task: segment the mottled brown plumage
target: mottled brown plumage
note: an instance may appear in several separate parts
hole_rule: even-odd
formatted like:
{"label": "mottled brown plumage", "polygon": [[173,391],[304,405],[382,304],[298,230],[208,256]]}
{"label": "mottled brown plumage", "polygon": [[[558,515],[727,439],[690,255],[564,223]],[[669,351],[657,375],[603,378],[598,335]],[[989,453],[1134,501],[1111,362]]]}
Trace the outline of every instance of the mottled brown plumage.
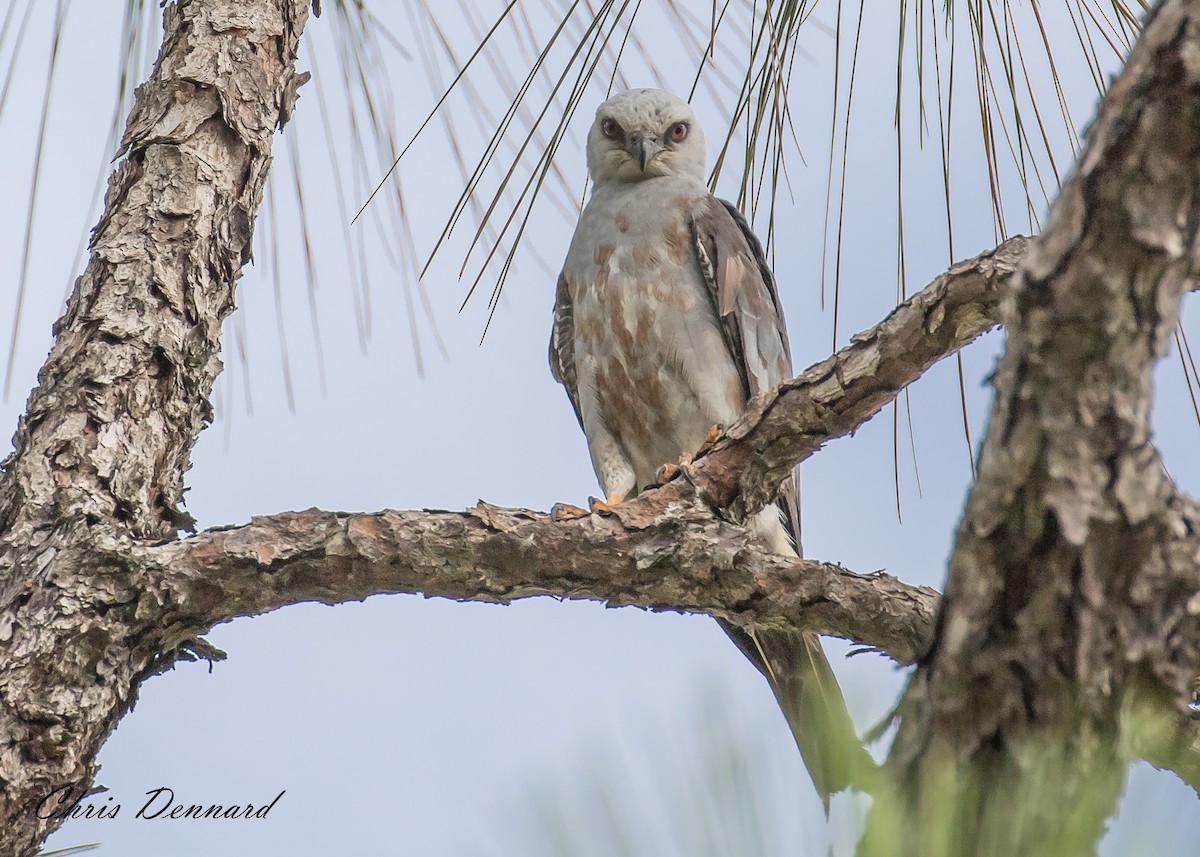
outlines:
{"label": "mottled brown plumage", "polygon": [[[558,282],[550,350],[551,372],[565,387],[586,436],[595,470],[610,504],[631,496],[653,483],[660,466],[698,451],[712,425],[728,426],[742,414],[750,397],[773,388],[791,375],[789,346],[775,282],[758,240],[737,208],[710,195],[703,180],[705,141],[689,105],[660,90],[633,90],[618,94],[601,106],[589,136],[588,161],[595,188],[581,216]],[[856,737],[836,680],[814,635],[770,630],[746,631],[722,622],[724,629],[771,683],[822,799],[850,784],[871,762]],[[796,483],[793,476],[782,485],[777,505],[766,508],[748,523],[757,537],[773,552],[798,556],[800,540]]]}

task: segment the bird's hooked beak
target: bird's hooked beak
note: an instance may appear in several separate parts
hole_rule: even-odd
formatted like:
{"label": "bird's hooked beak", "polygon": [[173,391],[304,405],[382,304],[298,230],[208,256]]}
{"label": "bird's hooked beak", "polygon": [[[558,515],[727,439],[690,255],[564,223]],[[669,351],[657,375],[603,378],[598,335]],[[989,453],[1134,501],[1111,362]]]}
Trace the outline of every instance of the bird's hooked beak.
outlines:
{"label": "bird's hooked beak", "polygon": [[654,138],[642,135],[632,135],[628,149],[629,154],[639,163],[641,171],[645,172],[649,164],[662,149],[662,145]]}

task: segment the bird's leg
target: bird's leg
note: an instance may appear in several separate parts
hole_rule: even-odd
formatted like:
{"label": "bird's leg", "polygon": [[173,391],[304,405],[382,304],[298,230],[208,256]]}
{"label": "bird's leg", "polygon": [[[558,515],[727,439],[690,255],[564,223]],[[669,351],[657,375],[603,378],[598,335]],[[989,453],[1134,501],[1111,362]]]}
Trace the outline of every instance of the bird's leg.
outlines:
{"label": "bird's leg", "polygon": [[605,427],[603,425],[584,430],[588,436],[588,443],[594,466],[601,487],[605,494],[605,500],[601,501],[594,498],[589,498],[589,507],[592,513],[605,512],[636,492],[637,488],[635,471],[620,441]]}
{"label": "bird's leg", "polygon": [[695,456],[706,451],[722,435],[723,429],[721,425],[714,425],[708,432],[703,443],[696,454],[684,453],[679,458],[678,463],[666,463],[659,467],[656,473],[656,484],[664,484],[680,473],[683,467],[691,464],[694,460]]}
{"label": "bird's leg", "polygon": [[607,495],[605,500],[602,501],[594,497],[589,497],[589,505],[591,513],[601,513],[611,511],[611,507],[621,503],[625,498],[628,492],[615,492]]}
{"label": "bird's leg", "polygon": [[669,462],[665,463],[658,468],[655,475],[655,484],[661,485],[672,479],[681,472],[682,468],[693,463],[696,455],[705,451],[714,444],[717,439],[723,434],[723,427],[719,425],[714,425],[709,430],[699,450],[695,454],[685,453],[680,455],[677,463]]}

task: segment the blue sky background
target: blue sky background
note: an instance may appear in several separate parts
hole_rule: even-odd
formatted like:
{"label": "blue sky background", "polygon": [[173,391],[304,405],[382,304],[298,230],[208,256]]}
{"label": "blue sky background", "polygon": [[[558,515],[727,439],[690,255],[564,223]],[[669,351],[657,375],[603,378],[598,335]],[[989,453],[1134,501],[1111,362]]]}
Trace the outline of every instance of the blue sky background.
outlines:
{"label": "blue sky background", "polygon": [[[828,827],[767,686],[709,619],[542,598],[507,607],[388,595],[337,607],[304,605],[219,626],[209,638],[231,656],[212,670],[187,664],[151,680],[102,752],[100,780],[123,807],[117,820],[69,822],[47,845],[102,842],[101,855],[366,854],[424,855],[850,853],[861,800],[836,797]],[[187,503],[201,527],[246,522],[253,515],[292,509],[465,508],[479,499],[546,510],[556,501],[580,503],[597,491],[579,426],[545,363],[555,273],[521,252],[485,340],[486,290],[457,311],[470,281],[457,278],[468,229],[460,229],[424,280],[446,357],[433,345],[429,321],[416,311],[425,371],[419,376],[412,347],[411,255],[398,237],[367,222],[353,228],[367,259],[372,334],[364,350],[357,331],[349,264],[314,82],[303,89],[296,116],[277,145],[275,174],[281,327],[277,322],[268,230],[260,219],[256,259],[239,286],[239,311],[230,319],[215,421],[196,446]],[[970,478],[954,360],[935,367],[910,393],[920,492],[902,419],[899,472],[904,523],[896,521],[891,411],[813,457],[802,469],[806,555],[939,587]],[[111,118],[119,28],[116,2],[72,5],[51,104],[12,393],[0,406],[0,424],[15,425],[72,278],[75,247],[97,217],[88,207]],[[882,318],[896,301],[895,11],[863,26],[848,159],[839,341]],[[835,5],[819,6],[794,69],[791,108],[803,155],[789,162],[793,200],[781,197],[776,263],[798,370],[830,353],[832,316],[820,301]],[[35,6],[0,131],[0,330],[12,319],[54,4]],[[949,258],[935,124],[920,151],[912,86],[904,99],[906,261],[910,292],[945,270]],[[1142,766],[1133,772],[1123,814],[1105,844],[1107,854],[1194,854],[1200,822],[1190,790]],[[955,109],[954,256],[964,258],[996,245],[970,79],[964,75]],[[446,138],[436,127],[402,162],[399,175],[422,264],[463,184]],[[1174,353],[1159,369],[1155,437],[1177,482],[1195,492],[1200,485],[1197,426]],[[333,121],[333,157],[360,178],[343,186],[353,209],[366,198],[358,184],[383,174],[376,160],[357,161],[349,142],[342,88],[328,3],[325,17],[310,22],[300,67],[319,68]],[[884,716],[902,688],[906,674],[877,656],[842,659],[846,644],[826,643],[862,729]],[[164,784],[186,802],[262,802],[288,790],[264,822],[136,821],[145,792]],[[394,86],[395,138],[406,141],[442,92],[419,62],[386,49],[375,71]],[[638,27],[669,87],[687,92],[696,58],[650,6]],[[984,383],[1003,341],[993,332],[963,353],[972,439],[982,438],[991,393]],[[315,300],[324,361],[318,359],[291,183],[295,158],[301,159],[319,280]],[[536,209],[526,240],[553,270],[564,254],[574,223],[553,205]],[[556,160],[581,193],[584,135],[604,87],[597,85],[581,107]],[[1065,100],[1081,123],[1094,112],[1096,91],[1081,61],[1060,64]],[[376,13],[416,57],[421,37],[402,4],[374,4]],[[486,143],[465,100],[454,101],[457,143],[472,158]],[[447,11],[444,32],[463,49],[473,40],[465,19]],[[1012,170],[1004,174],[1013,232],[1024,232]],[[511,42],[499,46],[498,59],[522,77],[528,63]],[[704,91],[695,106],[710,130],[723,122],[719,108]],[[474,78],[489,103],[497,105],[502,84],[487,72]],[[279,330],[286,338],[295,412],[287,405]],[[1071,22],[1051,10],[1047,29],[1058,33]],[[627,73],[637,86],[650,79],[631,59]],[[533,24],[547,34],[548,15],[532,7]],[[1188,302],[1189,330],[1199,330],[1195,301]],[[720,189],[734,195],[737,179],[730,171]],[[1065,134],[1055,150],[1069,162]]]}

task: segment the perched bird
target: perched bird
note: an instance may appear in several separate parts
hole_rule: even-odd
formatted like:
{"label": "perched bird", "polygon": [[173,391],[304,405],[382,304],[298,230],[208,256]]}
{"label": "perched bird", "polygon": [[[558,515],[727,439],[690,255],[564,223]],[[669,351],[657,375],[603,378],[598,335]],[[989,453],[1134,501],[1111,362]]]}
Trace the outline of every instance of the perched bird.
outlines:
{"label": "perched bird", "polygon": [[[661,89],[635,89],[618,93],[600,106],[587,138],[587,162],[594,188],[580,218],[557,285],[550,350],[551,373],[564,385],[584,433],[606,504],[616,504],[655,483],[661,466],[684,460],[700,449],[713,426],[730,426],[743,412],[749,398],[791,377],[789,346],[773,275],[746,220],[734,206],[711,195],[704,181],[706,153],[703,132],[687,102]],[[855,735],[839,686],[815,634],[773,630],[746,631],[723,622],[722,627],[771,684],[822,800],[853,783],[872,762]],[[751,531],[772,553],[799,556],[799,522],[795,476],[783,485],[776,505],[765,508],[749,522]]]}

